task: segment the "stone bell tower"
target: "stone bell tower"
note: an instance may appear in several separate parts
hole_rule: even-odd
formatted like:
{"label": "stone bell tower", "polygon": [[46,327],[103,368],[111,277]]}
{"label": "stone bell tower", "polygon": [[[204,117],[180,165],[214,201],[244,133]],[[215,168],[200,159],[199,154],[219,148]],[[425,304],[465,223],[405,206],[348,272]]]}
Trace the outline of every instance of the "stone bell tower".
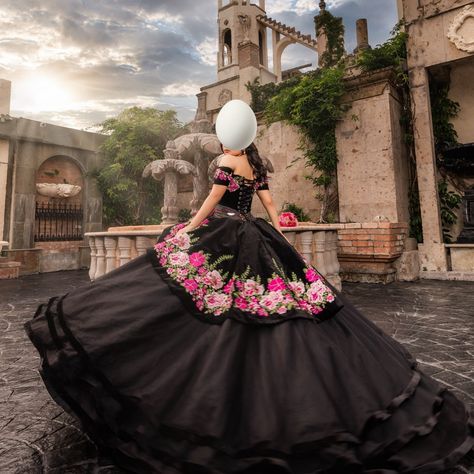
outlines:
{"label": "stone bell tower", "polygon": [[217,77],[218,81],[225,80],[239,75],[239,90],[237,95],[244,100],[248,93],[244,85],[248,80],[252,81],[256,77],[261,78],[261,68],[268,69],[268,57],[266,27],[257,21],[257,17],[265,13],[265,0],[259,0],[258,5],[246,0],[232,0],[224,4],[223,0],[218,0],[218,40]]}
{"label": "stone bell tower", "polygon": [[[251,104],[251,94],[247,89],[246,84],[258,78],[260,84],[275,83],[284,79],[287,71],[282,71],[281,64],[281,57],[284,50],[289,44],[298,43],[317,53],[317,41],[308,34],[304,35],[293,27],[281,23],[267,16],[265,10],[265,0],[260,0],[254,3],[249,0],[217,0],[218,9],[217,22],[218,39],[217,66],[217,81],[200,88],[201,92],[197,94],[198,102],[194,126],[196,131],[207,130],[209,122],[213,124],[220,109],[228,100],[239,99]],[[267,32],[269,28],[272,33],[273,66],[271,71],[268,66],[268,46]],[[289,71],[295,71],[303,67],[311,66],[311,62],[298,68],[293,68]]]}

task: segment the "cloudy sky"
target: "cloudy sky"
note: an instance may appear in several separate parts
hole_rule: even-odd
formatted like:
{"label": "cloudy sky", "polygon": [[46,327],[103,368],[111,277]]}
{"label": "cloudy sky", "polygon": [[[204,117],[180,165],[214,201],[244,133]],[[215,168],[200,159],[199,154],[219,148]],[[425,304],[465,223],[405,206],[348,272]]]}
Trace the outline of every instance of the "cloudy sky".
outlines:
{"label": "cloudy sky", "polygon": [[[179,119],[184,122],[192,120],[195,113],[199,88],[216,80],[217,0],[0,0],[0,78],[12,81],[11,115],[33,119],[75,128],[93,130],[95,124],[129,106],[151,106],[163,110],[172,108],[177,111]],[[363,17],[369,18],[369,42],[374,45],[384,41],[397,21],[396,0],[334,0],[327,2],[333,14],[343,17],[346,29],[346,49],[351,52],[355,46],[355,19]],[[266,0],[266,15],[296,28],[304,34],[314,35],[313,17],[318,11],[319,0]],[[311,62],[315,64],[315,55],[303,45],[290,45],[282,55],[283,69]],[[268,29],[268,39],[271,46],[271,34]]]}

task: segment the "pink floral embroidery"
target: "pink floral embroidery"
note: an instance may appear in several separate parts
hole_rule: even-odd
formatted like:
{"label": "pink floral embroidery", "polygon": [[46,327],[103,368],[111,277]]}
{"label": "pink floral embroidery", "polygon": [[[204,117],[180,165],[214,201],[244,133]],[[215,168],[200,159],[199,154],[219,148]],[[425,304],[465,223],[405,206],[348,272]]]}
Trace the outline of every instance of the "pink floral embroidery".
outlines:
{"label": "pink floral embroidery", "polygon": [[[181,285],[192,298],[198,310],[215,315],[220,315],[233,307],[265,318],[272,314],[282,315],[293,309],[299,309],[315,315],[321,312],[327,303],[334,301],[335,297],[330,288],[326,286],[317,270],[308,264],[304,271],[306,281],[300,280],[294,272],[290,277],[275,272],[263,283],[259,274],[251,278],[249,266],[242,274],[229,274],[218,268],[218,264],[235,257],[231,254],[223,254],[211,263],[211,254],[201,250],[194,252],[188,249],[200,238],[186,233],[175,236],[178,229],[186,224],[176,224],[163,241],[158,243],[154,247],[160,262],[169,276]],[[207,224],[207,219],[200,225]]]}
{"label": "pink floral embroidery", "polygon": [[[239,182],[246,179],[239,175],[234,175],[225,171],[220,168],[217,168],[214,175],[214,179],[219,179],[225,181],[229,181],[228,189],[231,192],[235,191],[240,188]],[[258,180],[254,180],[253,187],[254,190],[259,189],[263,184],[268,183],[268,175]]]}
{"label": "pink floral embroidery", "polygon": [[255,182],[254,187],[256,189],[258,189],[269,181],[268,176],[266,176]]}
{"label": "pink floral embroidery", "polygon": [[239,184],[233,176],[229,173],[219,168],[217,168],[214,177],[214,179],[219,179],[225,181],[229,181],[228,189],[232,192],[237,190],[240,186]]}

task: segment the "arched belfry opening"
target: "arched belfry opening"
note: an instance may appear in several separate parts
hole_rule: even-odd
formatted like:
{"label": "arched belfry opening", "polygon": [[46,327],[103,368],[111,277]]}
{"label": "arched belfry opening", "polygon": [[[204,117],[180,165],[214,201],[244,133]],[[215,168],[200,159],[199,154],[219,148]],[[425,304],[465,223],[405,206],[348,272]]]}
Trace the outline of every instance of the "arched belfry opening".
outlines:
{"label": "arched belfry opening", "polygon": [[259,30],[258,34],[259,46],[259,64],[262,65],[266,66],[265,61],[264,51],[265,43],[265,39],[262,30]]}
{"label": "arched belfry opening", "polygon": [[225,66],[232,64],[232,34],[230,29],[228,28],[223,31],[222,42],[223,45],[222,50],[222,65]]}

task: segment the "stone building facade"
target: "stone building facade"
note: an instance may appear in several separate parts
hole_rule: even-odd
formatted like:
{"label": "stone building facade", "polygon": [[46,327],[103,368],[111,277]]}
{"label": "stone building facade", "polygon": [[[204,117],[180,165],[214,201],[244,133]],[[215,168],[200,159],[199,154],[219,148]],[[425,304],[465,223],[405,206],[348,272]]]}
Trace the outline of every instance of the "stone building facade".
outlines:
{"label": "stone building facade", "polygon": [[[3,243],[3,254],[0,258],[0,274],[12,277],[19,274],[80,268],[88,265],[88,245],[83,236],[85,232],[102,230],[102,199],[94,180],[87,172],[97,167],[100,161],[99,147],[105,137],[98,134],[10,116],[11,82],[0,79],[0,239]],[[18,262],[13,273],[13,262]]]}
{"label": "stone building facade", "polygon": [[[466,0],[398,0],[400,17],[405,18],[408,37],[408,67],[413,106],[415,148],[421,209],[423,224],[423,244],[419,245],[419,253],[422,276],[436,278],[447,275],[453,278],[470,278],[474,272],[474,242],[462,244],[444,244],[443,239],[440,205],[437,189],[438,174],[434,142],[434,137],[430,98],[430,83],[434,78],[444,75],[450,83],[450,97],[460,103],[460,113],[453,123],[457,132],[459,142],[466,145],[474,142],[474,87],[470,78],[474,70],[474,2]],[[471,224],[474,217],[471,210],[464,208],[464,213],[470,213]],[[472,150],[465,160],[474,161]],[[463,224],[463,216],[460,212],[459,223]],[[471,178],[470,185],[474,184]]]}

